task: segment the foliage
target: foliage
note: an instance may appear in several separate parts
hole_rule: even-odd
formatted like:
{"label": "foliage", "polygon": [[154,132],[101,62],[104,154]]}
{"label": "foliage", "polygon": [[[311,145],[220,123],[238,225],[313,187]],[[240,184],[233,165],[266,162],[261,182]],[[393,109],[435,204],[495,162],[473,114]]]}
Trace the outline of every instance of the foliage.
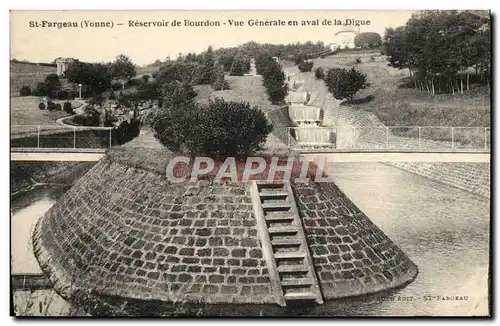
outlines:
{"label": "foliage", "polygon": [[228,84],[224,78],[224,76],[225,78],[223,65],[219,63],[216,63],[213,70],[212,86],[214,90],[224,90],[229,88]]}
{"label": "foliage", "polygon": [[20,96],[31,96],[31,94],[32,92],[30,87],[26,85],[24,86],[20,89]]}
{"label": "foliage", "polygon": [[47,104],[47,110],[52,111],[56,110],[57,108],[56,104],[54,102],[50,101],[48,101]]}
{"label": "foliage", "polygon": [[285,75],[281,66],[269,55],[263,55],[257,56],[256,63],[256,67],[258,74],[261,74],[263,78],[263,83],[267,93],[268,97],[272,104],[278,104],[282,103],[288,92],[288,86],[285,82]]}
{"label": "foliage", "polygon": [[82,84],[82,96],[87,95],[99,95],[110,88],[111,84],[111,72],[110,65],[107,65],[99,63],[86,63],[77,61],[70,64],[65,73],[66,76],[69,81],[78,84]]}
{"label": "foliage", "polygon": [[151,82],[153,83],[146,83],[141,85],[137,90],[137,99],[142,100],[154,100],[158,99],[161,95],[161,89],[160,85],[156,82]]}
{"label": "foliage", "polygon": [[314,64],[312,61],[303,61],[298,64],[298,69],[302,72],[307,72],[311,71]]}
{"label": "foliage", "polygon": [[185,62],[170,61],[161,66],[156,76],[156,81],[161,84],[169,83],[175,81],[185,82],[190,83],[194,85],[198,85],[200,78],[200,71],[201,67],[198,63],[194,62]]}
{"label": "foliage", "polygon": [[315,74],[315,78],[318,79],[323,79],[324,77],[324,72],[323,68],[319,67],[317,69],[316,67]]}
{"label": "foliage", "polygon": [[356,35],[354,39],[354,43],[356,47],[368,48],[373,49],[371,48],[376,48],[382,45],[382,38],[379,33],[371,32],[363,32],[365,33],[360,33]]}
{"label": "foliage", "polygon": [[461,72],[470,67],[475,67],[483,76],[483,80],[489,83],[489,78],[491,67],[491,22],[489,17],[481,17],[467,11],[448,11],[422,11],[413,15],[406,25],[395,29],[389,28],[385,30],[383,53],[387,55],[389,63],[392,67],[403,69],[407,68],[414,75],[415,87],[426,90],[436,95],[436,89],[454,93],[459,90],[463,94],[464,82]]}
{"label": "foliage", "polygon": [[197,81],[201,84],[211,84],[213,79],[213,71],[215,63],[215,59],[212,47],[210,45],[207,50],[202,55],[202,56],[199,81]]}
{"label": "foliage", "polygon": [[64,102],[63,106],[63,110],[67,113],[71,115],[75,114],[75,113],[70,102]]}
{"label": "foliage", "polygon": [[262,111],[255,107],[251,108],[249,103],[232,101],[227,102],[222,99],[217,99],[209,102],[208,107],[192,103],[187,105],[169,107],[161,111],[157,117],[157,122],[153,127],[160,142],[170,150],[177,152],[214,156],[241,155],[247,155],[259,149],[264,142],[268,134],[272,131],[272,127]]}
{"label": "foliage", "polygon": [[242,53],[238,53],[234,58],[230,71],[230,75],[233,76],[242,76],[250,70],[250,58]]}
{"label": "foliage", "polygon": [[146,84],[147,84],[150,78],[150,77],[151,76],[146,74],[142,76],[143,83]]}
{"label": "foliage", "polygon": [[122,55],[117,56],[115,62],[112,63],[110,67],[112,77],[123,82],[123,84],[131,79],[136,76],[136,70],[134,65],[130,58],[125,55],[121,54]]}
{"label": "foliage", "polygon": [[40,83],[38,83],[35,91],[35,95],[40,96],[46,96],[50,98],[55,98],[58,90],[60,89],[61,85],[59,78],[57,74],[51,74],[46,77],[44,81]]}
{"label": "foliage", "polygon": [[361,58],[359,56],[357,59],[356,57],[355,63],[357,64],[361,64],[362,62]]}
{"label": "foliage", "polygon": [[327,74],[325,81],[325,83],[329,91],[333,95],[335,99],[340,100],[347,99],[349,103],[352,103],[354,95],[360,90],[365,88],[369,86],[366,79],[366,75],[360,72],[353,68],[349,70],[336,68],[338,69],[330,69]]}

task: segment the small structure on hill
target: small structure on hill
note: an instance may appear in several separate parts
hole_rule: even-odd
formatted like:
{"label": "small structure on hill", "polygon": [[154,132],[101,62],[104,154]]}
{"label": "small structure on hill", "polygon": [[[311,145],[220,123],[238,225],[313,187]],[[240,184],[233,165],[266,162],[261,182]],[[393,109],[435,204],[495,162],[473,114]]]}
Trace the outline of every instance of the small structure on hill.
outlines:
{"label": "small structure on hill", "polygon": [[55,59],[55,62],[57,66],[57,75],[62,76],[63,76],[69,65],[74,62],[79,60],[72,58],[65,58],[59,57]]}
{"label": "small structure on hill", "polygon": [[295,122],[299,127],[304,125],[309,126],[320,126],[323,118],[323,110],[319,107],[301,104],[294,104],[296,103],[288,105],[288,111],[290,119]]}
{"label": "small structure on hill", "polygon": [[310,98],[310,94],[307,92],[290,92],[285,99],[285,102],[288,104],[300,104],[304,105],[307,104]]}
{"label": "small structure on hill", "polygon": [[[337,50],[340,49],[352,49],[356,47],[354,41],[355,38],[358,33],[359,35],[359,27],[358,29],[354,29],[346,27],[340,30],[336,33],[334,35],[334,40],[331,44],[335,44],[336,47],[337,45]],[[330,49],[333,51],[332,47],[330,44]]]}

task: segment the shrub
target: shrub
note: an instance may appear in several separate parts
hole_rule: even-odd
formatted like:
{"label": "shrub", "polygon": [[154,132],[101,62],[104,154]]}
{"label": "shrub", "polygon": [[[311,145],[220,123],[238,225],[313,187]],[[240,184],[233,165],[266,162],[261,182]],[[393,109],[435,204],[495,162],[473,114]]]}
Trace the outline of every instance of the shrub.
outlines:
{"label": "shrub", "polygon": [[355,63],[358,64],[362,63],[362,61],[360,57],[358,57],[357,59],[356,57]]}
{"label": "shrub", "polygon": [[111,90],[109,93],[108,98],[108,100],[115,100],[116,98],[114,91]]}
{"label": "shrub", "polygon": [[312,61],[304,61],[300,63],[299,62],[298,69],[302,72],[307,72],[311,71],[314,64]]}
{"label": "shrub", "polygon": [[72,106],[70,102],[64,102],[63,106],[63,110],[69,114],[73,115],[74,113]]}
{"label": "shrub", "polygon": [[123,90],[122,89],[122,83],[120,82],[113,82],[111,85],[111,89],[115,91]]}
{"label": "shrub", "polygon": [[224,90],[229,88],[229,86],[224,77],[224,69],[222,65],[223,64],[216,63],[213,70],[212,86],[214,90]]}
{"label": "shrub", "polygon": [[20,90],[20,96],[31,96],[31,89],[30,87],[25,85],[26,86],[23,86]]}
{"label": "shrub", "polygon": [[142,76],[142,80],[144,84],[147,84],[150,78],[150,75],[146,75],[148,74]]}
{"label": "shrub", "polygon": [[40,110],[45,110],[46,106],[43,102],[40,102],[38,106]]}
{"label": "shrub", "polygon": [[52,111],[56,109],[56,104],[54,102],[50,101],[48,101],[47,104],[47,109],[50,111]]}
{"label": "shrub", "polygon": [[71,97],[69,93],[70,92],[68,92],[64,90],[58,90],[56,93],[56,98],[60,100],[64,100],[72,98]]}
{"label": "shrub", "polygon": [[265,88],[268,95],[269,100],[274,104],[278,104],[282,103],[284,99],[288,92],[288,87],[285,81],[285,75],[281,66],[269,55],[260,55],[256,60],[256,68],[258,73],[262,75],[263,79],[263,83]]}
{"label": "shrub", "polygon": [[360,33],[355,36],[354,41],[356,47],[369,48],[374,48],[378,47],[382,45],[382,38],[379,33],[371,32],[367,32],[363,33]]}
{"label": "shrub", "polygon": [[366,75],[358,71],[354,67],[350,70],[335,68],[337,69],[330,69],[327,74],[325,81],[327,87],[330,93],[338,100],[347,99],[349,103],[352,103],[354,95],[361,89],[363,89],[369,86],[366,80]]}
{"label": "shrub", "polygon": [[272,128],[263,112],[256,107],[251,108],[249,103],[231,101],[227,102],[222,99],[217,98],[206,106],[195,104],[187,106],[173,106],[161,112],[160,116],[156,117],[158,122],[154,126],[156,136],[162,144],[172,151],[193,154],[207,155],[216,157],[238,155],[247,155],[261,148]]}
{"label": "shrub", "polygon": [[318,67],[315,71],[315,78],[318,79],[323,79],[324,77],[324,70],[320,67]]}
{"label": "shrub", "polygon": [[233,76],[242,76],[249,71],[250,67],[250,59],[244,55],[240,53],[234,57],[230,71],[230,75]]}
{"label": "shrub", "polygon": [[60,103],[57,103],[55,109],[56,110],[61,111],[62,109],[62,107]]}

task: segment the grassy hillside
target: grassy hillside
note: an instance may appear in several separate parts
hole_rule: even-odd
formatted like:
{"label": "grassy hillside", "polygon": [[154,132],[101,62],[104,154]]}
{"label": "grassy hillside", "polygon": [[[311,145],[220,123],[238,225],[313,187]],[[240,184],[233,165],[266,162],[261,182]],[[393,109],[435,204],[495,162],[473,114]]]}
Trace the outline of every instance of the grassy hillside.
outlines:
{"label": "grassy hillside", "polygon": [[[349,68],[354,67],[367,75],[367,80],[371,85],[368,89],[360,91],[353,107],[371,112],[376,115],[386,126],[458,126],[481,127],[490,126],[490,96],[486,87],[475,84],[467,94],[461,95],[441,94],[433,96],[423,91],[407,87],[412,84],[408,82],[409,70],[399,70],[388,66],[384,58],[379,55],[353,53],[355,54],[341,54],[315,60],[313,71],[318,67],[329,68]],[[358,64],[354,61],[360,56],[362,63]]]}
{"label": "grassy hillside", "polygon": [[24,63],[16,62],[10,62],[10,92],[11,96],[19,96],[19,91],[23,85],[29,85],[32,89],[36,87],[37,83],[42,82],[47,75],[51,74],[56,73],[56,67],[48,66],[44,66],[33,64]]}

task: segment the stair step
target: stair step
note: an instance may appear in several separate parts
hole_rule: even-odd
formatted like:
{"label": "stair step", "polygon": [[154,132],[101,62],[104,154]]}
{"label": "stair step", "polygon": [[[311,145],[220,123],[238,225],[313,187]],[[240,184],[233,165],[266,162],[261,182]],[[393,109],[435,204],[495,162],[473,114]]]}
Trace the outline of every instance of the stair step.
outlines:
{"label": "stair step", "polygon": [[268,228],[268,233],[271,234],[277,234],[286,233],[284,234],[291,233],[297,233],[298,231],[297,227],[293,226],[285,226],[283,227],[272,227]]}
{"label": "stair step", "polygon": [[274,246],[286,246],[288,245],[293,246],[297,245],[297,246],[302,244],[302,241],[298,239],[275,239],[271,241],[271,244]]}
{"label": "stair step", "polygon": [[309,272],[308,268],[304,265],[282,265],[277,267],[279,273],[285,273],[304,272]]}
{"label": "stair step", "polygon": [[274,192],[260,192],[259,194],[261,198],[270,198],[279,197],[279,198],[283,197],[287,197],[289,194],[286,192],[281,191],[278,191]]}
{"label": "stair step", "polygon": [[263,209],[290,209],[291,207],[290,203],[288,202],[281,202],[277,203],[263,203],[262,206]]}
{"label": "stair step", "polygon": [[303,286],[309,285],[313,285],[313,280],[309,278],[298,278],[294,279],[289,279],[281,281],[281,285],[284,287]]}
{"label": "stair step", "polygon": [[295,251],[291,252],[278,252],[274,254],[275,259],[288,259],[305,258],[305,252],[301,251]]}
{"label": "stair step", "polygon": [[291,293],[286,293],[284,296],[285,300],[315,300],[317,299],[317,295],[311,292],[295,292]]}
{"label": "stair step", "polygon": [[292,215],[288,215],[274,214],[273,215],[269,215],[265,216],[265,220],[268,221],[291,221],[295,219],[296,218]]}

